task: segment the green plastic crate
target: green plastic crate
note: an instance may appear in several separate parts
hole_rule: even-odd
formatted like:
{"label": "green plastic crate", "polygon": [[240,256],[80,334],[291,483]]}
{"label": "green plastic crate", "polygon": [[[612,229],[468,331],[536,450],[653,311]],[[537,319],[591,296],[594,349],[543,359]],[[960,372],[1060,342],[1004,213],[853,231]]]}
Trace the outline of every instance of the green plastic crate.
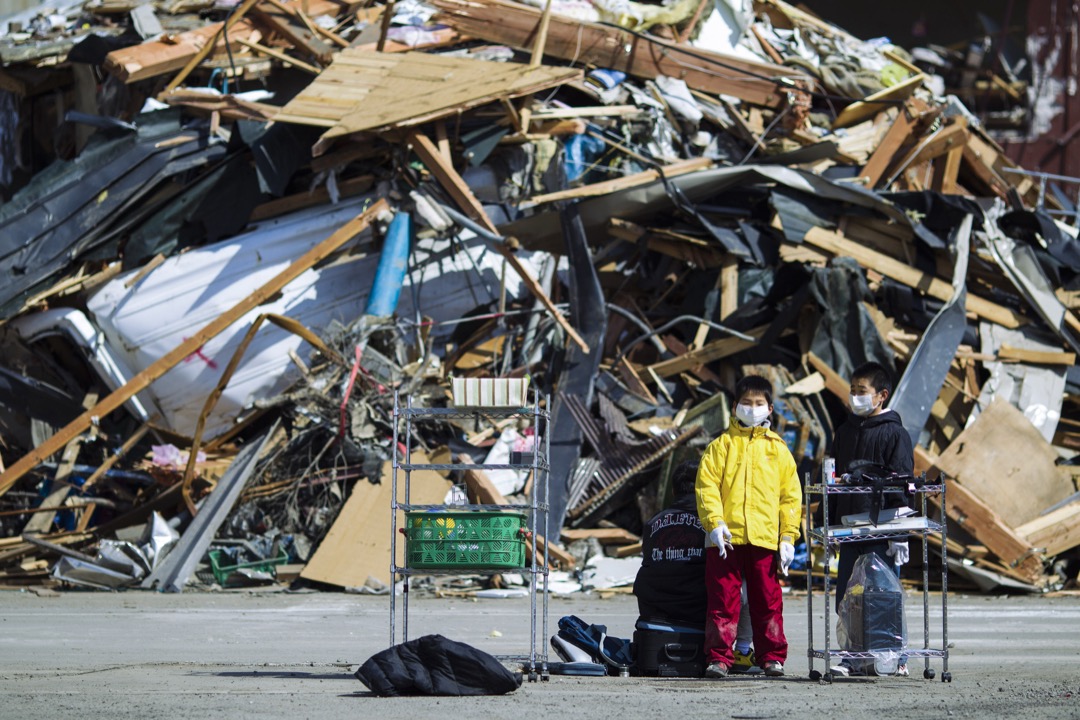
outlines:
{"label": "green plastic crate", "polygon": [[230,561],[230,557],[221,550],[211,550],[208,554],[212,572],[218,584],[224,586],[229,576],[234,572],[242,568],[249,568],[264,572],[268,572],[276,578],[276,566],[287,563],[288,554],[282,549],[278,557],[233,565],[225,565],[221,563]]}
{"label": "green plastic crate", "polygon": [[413,569],[508,569],[525,567],[526,517],[523,513],[467,511],[451,512],[416,512],[407,512],[404,532],[406,536],[406,567]]}

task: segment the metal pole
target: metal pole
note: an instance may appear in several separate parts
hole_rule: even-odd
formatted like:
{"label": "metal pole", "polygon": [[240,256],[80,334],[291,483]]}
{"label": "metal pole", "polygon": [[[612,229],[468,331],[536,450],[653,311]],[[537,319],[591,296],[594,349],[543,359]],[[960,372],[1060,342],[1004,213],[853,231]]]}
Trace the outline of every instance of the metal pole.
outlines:
{"label": "metal pole", "polygon": [[948,571],[947,552],[947,523],[946,500],[946,479],[943,474],[940,479],[941,489],[942,527],[941,535],[942,541],[942,599],[943,667],[943,681],[948,677],[948,658],[949,654],[948,643],[947,598],[948,594],[947,581]]}
{"label": "metal pole", "polygon": [[[929,534],[923,533],[922,538],[923,586],[923,614],[924,636],[924,650],[930,649],[930,635],[928,609],[929,607],[929,575],[928,558],[929,558],[927,538]],[[925,519],[927,516],[927,494],[925,490],[921,494],[921,514]],[[924,671],[930,668],[930,658],[927,654],[924,658]]]}
{"label": "metal pole", "polygon": [[829,489],[825,486],[822,493],[823,521],[824,569],[824,654],[825,673],[831,676],[830,641],[830,585],[831,547],[828,526],[828,503]]}
{"label": "metal pole", "polygon": [[[530,636],[529,681],[536,681],[536,603],[537,581],[537,535],[539,530],[537,522],[539,481],[538,466],[539,449],[537,442],[539,402],[539,391],[534,389],[533,394],[533,421],[534,435],[532,461],[533,485],[530,493],[531,533],[532,554],[531,560],[530,595]],[[550,542],[545,527],[545,543]],[[545,564],[547,561],[547,551],[545,545]]]}
{"label": "metal pole", "polygon": [[[407,397],[407,411],[405,415],[405,450],[404,454],[406,467],[404,471],[404,492],[405,503],[407,507],[411,502],[410,491],[411,481],[411,441],[413,399],[411,393]],[[410,581],[410,575],[406,573],[403,580],[403,629],[402,642],[408,642],[409,601]],[[407,571],[409,563],[406,556],[405,567]],[[396,445],[393,452],[397,452]]]}
{"label": "metal pole", "polygon": [[394,397],[394,402],[392,436],[392,483],[391,522],[390,585],[390,647],[395,644],[396,636],[395,619],[396,605],[395,600],[396,570],[397,496],[398,469],[399,465],[397,452],[398,442],[399,402],[399,391],[395,388]]}
{"label": "metal pole", "polygon": [[[545,396],[545,403],[547,420],[544,424],[544,460],[545,464],[543,498],[545,543],[551,542],[550,537],[550,509],[549,500],[550,478],[550,396]],[[545,681],[549,679],[548,662],[548,639],[549,635],[548,620],[549,584],[550,563],[546,562],[543,568],[543,594],[542,605],[543,609],[542,626],[543,630],[542,641],[542,671],[541,678]],[[537,413],[538,421],[540,416],[538,407]],[[545,557],[546,561],[550,556],[546,553]]]}
{"label": "metal pole", "polygon": [[808,472],[804,479],[804,491],[806,526],[807,564],[806,571],[807,593],[808,633],[808,671],[812,677],[814,670],[813,631],[813,607],[812,569],[813,565],[812,554],[812,539],[811,535],[812,521],[809,498],[810,494],[810,476]]}

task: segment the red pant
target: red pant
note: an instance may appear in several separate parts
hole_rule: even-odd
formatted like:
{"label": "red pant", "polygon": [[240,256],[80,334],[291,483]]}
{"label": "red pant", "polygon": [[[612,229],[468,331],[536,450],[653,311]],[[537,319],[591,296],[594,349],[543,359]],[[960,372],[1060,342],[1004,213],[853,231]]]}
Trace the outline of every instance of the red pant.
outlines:
{"label": "red pant", "polygon": [[777,577],[777,551],[750,545],[735,545],[722,560],[716,547],[706,549],[706,583],[707,603],[705,648],[707,663],[719,663],[730,667],[734,662],[732,646],[735,640],[741,607],[741,585],[745,577],[753,637],[754,651],[759,664],[763,667],[767,661],[786,661],[788,647],[783,628],[782,593]]}

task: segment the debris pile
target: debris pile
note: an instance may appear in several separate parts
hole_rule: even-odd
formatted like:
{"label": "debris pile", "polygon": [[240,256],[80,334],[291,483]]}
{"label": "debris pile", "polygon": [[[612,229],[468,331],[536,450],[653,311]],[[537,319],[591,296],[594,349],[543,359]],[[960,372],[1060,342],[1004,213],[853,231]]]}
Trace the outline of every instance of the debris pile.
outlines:
{"label": "debris pile", "polygon": [[[94,0],[11,21],[0,43],[0,185],[0,343],[0,581],[181,590],[188,583],[248,584],[289,578],[361,592],[388,592],[391,495],[395,402],[444,406],[452,377],[530,377],[551,412],[550,518],[562,535],[543,546],[554,567],[581,570],[574,545],[599,543],[610,556],[633,557],[642,523],[663,505],[671,470],[726,427],[734,382],[745,371],[768,376],[776,390],[776,422],[804,472],[816,477],[846,406],[850,370],[871,359],[893,369],[899,381],[891,403],[916,442],[917,469],[948,476],[949,553],[958,580],[983,588],[1053,589],[1075,580],[1080,538],[1080,501],[1072,461],[1080,447],[1077,227],[1058,220],[1071,204],[1009,159],[963,97],[947,93],[949,56],[860,39],[780,0],[522,4],[508,0],[400,0],[379,7],[333,0],[182,0],[154,3]],[[535,446],[534,428],[517,420],[418,419],[410,448],[437,462],[478,462]],[[498,504],[529,492],[529,476],[414,472],[413,502],[442,503],[450,492]],[[986,81],[1016,100],[1023,81],[1017,64],[987,77],[972,61],[958,70],[976,94]]]}

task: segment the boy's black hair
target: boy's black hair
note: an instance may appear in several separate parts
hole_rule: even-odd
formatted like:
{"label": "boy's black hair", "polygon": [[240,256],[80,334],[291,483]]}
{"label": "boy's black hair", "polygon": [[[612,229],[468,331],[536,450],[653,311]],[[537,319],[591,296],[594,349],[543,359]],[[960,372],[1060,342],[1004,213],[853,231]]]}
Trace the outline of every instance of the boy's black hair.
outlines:
{"label": "boy's black hair", "polygon": [[852,372],[851,381],[853,382],[857,379],[866,380],[875,391],[880,392],[884,390],[891,394],[893,389],[893,384],[891,375],[887,369],[879,363],[871,361],[864,364],[858,367]]}
{"label": "boy's black hair", "polygon": [[759,393],[764,395],[768,404],[772,405],[772,384],[765,378],[758,375],[748,375],[740,379],[736,385],[734,397],[736,405],[743,397],[747,392]]}
{"label": "boy's black hair", "polygon": [[677,498],[688,495],[694,494],[695,490],[696,477],[699,469],[699,461],[695,460],[681,463],[675,469],[671,478],[671,484],[673,497]]}

